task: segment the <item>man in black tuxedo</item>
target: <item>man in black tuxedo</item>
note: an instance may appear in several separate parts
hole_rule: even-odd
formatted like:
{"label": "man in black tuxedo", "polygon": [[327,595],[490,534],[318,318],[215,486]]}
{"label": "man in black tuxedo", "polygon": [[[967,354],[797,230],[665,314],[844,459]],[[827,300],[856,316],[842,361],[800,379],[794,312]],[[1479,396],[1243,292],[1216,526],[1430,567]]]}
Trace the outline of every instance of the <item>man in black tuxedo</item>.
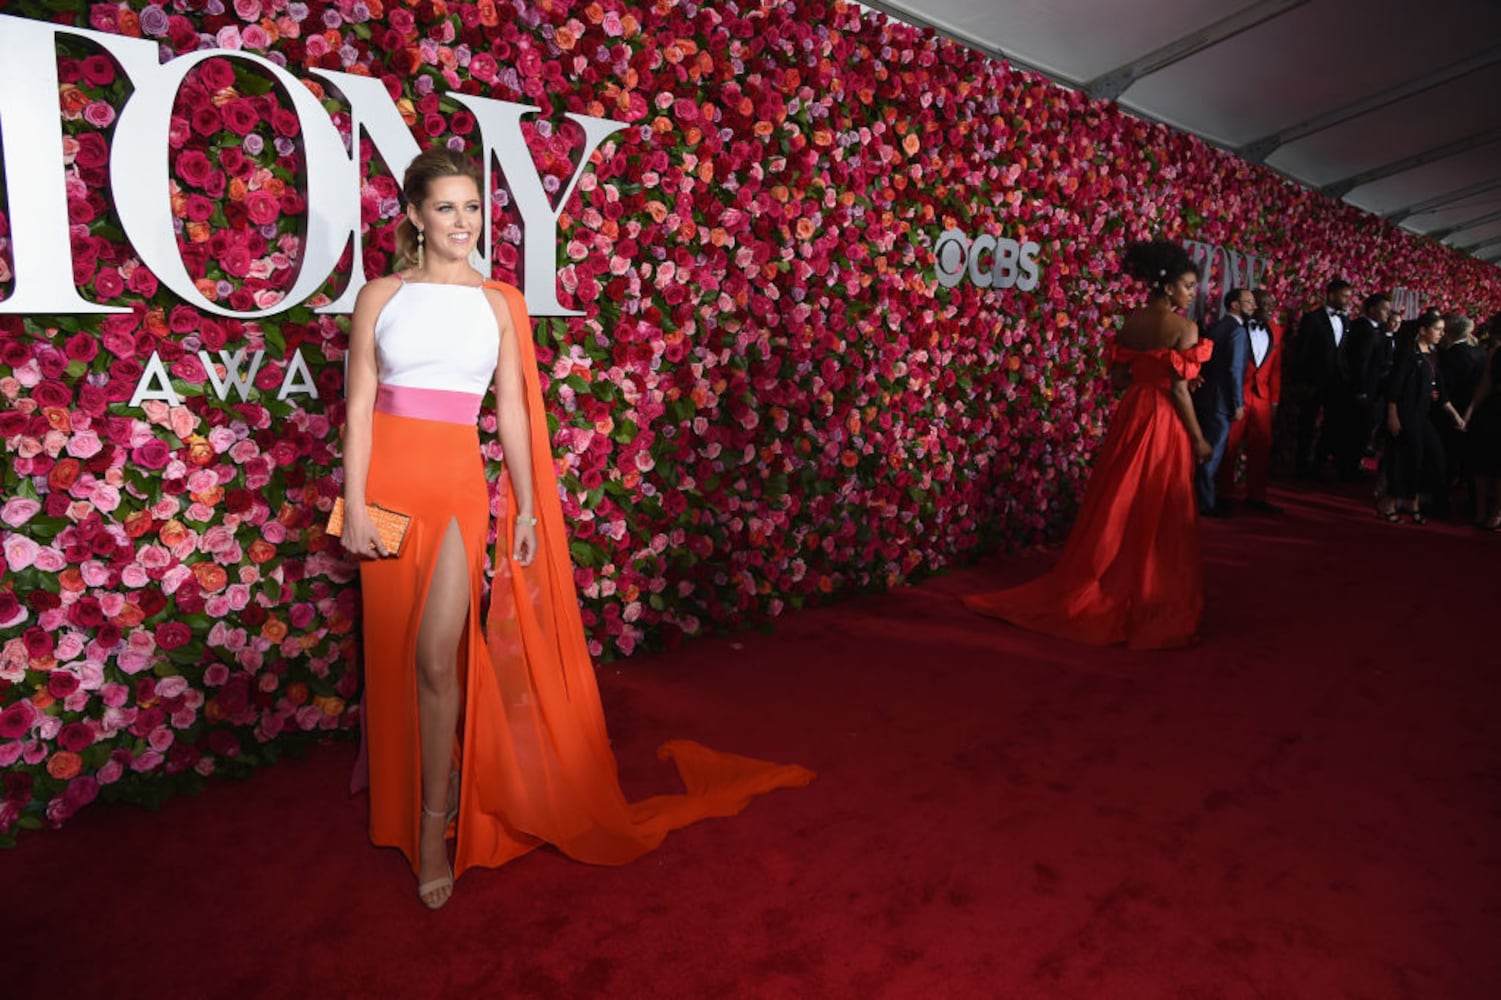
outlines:
{"label": "man in black tuxedo", "polygon": [[1390,370],[1394,349],[1385,329],[1391,313],[1391,300],[1385,293],[1375,293],[1366,297],[1362,305],[1362,315],[1352,323],[1351,336],[1352,375],[1355,380],[1355,418],[1358,423],[1356,438],[1361,455],[1371,444],[1372,436],[1385,414],[1384,388],[1387,374]]}
{"label": "man in black tuxedo", "polygon": [[1352,337],[1348,336],[1350,323],[1345,314],[1354,292],[1348,282],[1338,278],[1327,285],[1325,306],[1305,314],[1300,318],[1291,375],[1301,397],[1297,441],[1297,472],[1300,479],[1318,479],[1325,458],[1332,455],[1339,476],[1352,480],[1358,477],[1362,446],[1358,439],[1361,423],[1356,418],[1356,369],[1354,365]]}
{"label": "man in black tuxedo", "polygon": [[1213,448],[1211,458],[1199,464],[1195,474],[1195,488],[1201,514],[1213,517],[1226,517],[1230,512],[1228,498],[1217,497],[1216,477],[1224,456],[1232,425],[1245,416],[1244,381],[1249,351],[1249,340],[1246,323],[1256,307],[1252,292],[1247,289],[1231,289],[1224,298],[1224,314],[1205,335],[1214,345],[1210,359],[1201,367],[1199,387],[1193,392],[1194,407],[1202,432]]}

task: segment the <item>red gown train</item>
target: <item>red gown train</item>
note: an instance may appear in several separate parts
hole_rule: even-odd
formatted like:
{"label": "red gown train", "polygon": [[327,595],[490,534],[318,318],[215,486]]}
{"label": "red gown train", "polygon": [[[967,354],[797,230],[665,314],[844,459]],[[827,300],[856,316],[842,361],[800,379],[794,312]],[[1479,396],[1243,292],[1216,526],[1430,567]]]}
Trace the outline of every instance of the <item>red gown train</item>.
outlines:
{"label": "red gown train", "polygon": [[1113,361],[1130,367],[1132,380],[1119,405],[1096,459],[1079,514],[1056,566],[1036,580],[1003,591],[965,596],[965,604],[975,611],[1032,630],[1095,645],[1125,644],[1136,649],[1187,646],[1195,637],[1202,608],[1202,572],[1193,484],[1194,461],[1190,439],[1169,396],[1174,380],[1194,378],[1212,350],[1212,343],[1203,339],[1192,348],[1136,351],[1116,346]]}

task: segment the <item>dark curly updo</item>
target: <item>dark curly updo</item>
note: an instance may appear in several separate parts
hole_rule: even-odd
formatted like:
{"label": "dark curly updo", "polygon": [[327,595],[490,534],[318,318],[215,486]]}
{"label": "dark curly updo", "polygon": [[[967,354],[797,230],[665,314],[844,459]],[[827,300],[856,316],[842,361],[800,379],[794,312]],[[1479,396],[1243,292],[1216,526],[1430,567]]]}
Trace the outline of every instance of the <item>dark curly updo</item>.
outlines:
{"label": "dark curly updo", "polygon": [[1191,273],[1201,278],[1200,268],[1190,258],[1181,245],[1172,241],[1159,239],[1151,241],[1136,241],[1128,244],[1122,258],[1122,271],[1146,283],[1154,296],[1163,294],[1166,288],[1185,274]]}

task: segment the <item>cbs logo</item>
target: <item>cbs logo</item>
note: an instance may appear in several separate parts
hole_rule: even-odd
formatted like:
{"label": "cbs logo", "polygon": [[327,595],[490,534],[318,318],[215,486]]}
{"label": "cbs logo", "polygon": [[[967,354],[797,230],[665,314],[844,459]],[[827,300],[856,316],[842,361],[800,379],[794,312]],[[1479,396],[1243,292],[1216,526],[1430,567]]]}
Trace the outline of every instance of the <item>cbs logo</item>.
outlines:
{"label": "cbs logo", "polygon": [[972,240],[958,228],[944,231],[933,246],[936,262],[936,276],[940,285],[949,288],[956,287],[966,275],[976,287],[997,290],[1015,288],[1022,291],[1032,291],[1040,280],[1040,271],[1036,258],[1041,246],[1035,242],[1019,243],[1013,239],[982,234]]}

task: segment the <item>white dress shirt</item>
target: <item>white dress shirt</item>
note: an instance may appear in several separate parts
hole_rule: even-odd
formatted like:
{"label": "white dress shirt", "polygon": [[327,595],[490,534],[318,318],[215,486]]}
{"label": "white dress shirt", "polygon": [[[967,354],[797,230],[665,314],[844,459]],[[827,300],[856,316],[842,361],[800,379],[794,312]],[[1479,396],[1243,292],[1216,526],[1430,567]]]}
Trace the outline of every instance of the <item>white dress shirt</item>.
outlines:
{"label": "white dress shirt", "polygon": [[1270,334],[1266,326],[1254,320],[1248,327],[1248,332],[1253,360],[1255,365],[1259,368],[1265,359],[1270,347]]}
{"label": "white dress shirt", "polygon": [[1341,344],[1344,333],[1344,322],[1341,316],[1335,310],[1326,308],[1333,330],[1334,344],[1338,348]]}

